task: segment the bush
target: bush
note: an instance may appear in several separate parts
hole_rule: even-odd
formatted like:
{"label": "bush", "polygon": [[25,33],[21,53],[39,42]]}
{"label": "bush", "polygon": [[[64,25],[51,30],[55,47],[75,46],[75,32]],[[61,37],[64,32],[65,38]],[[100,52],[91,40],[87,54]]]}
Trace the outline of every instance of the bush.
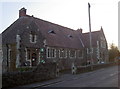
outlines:
{"label": "bush", "polygon": [[26,71],[30,71],[34,69],[33,68],[27,67],[20,67],[22,68],[17,68],[18,71],[22,72]]}

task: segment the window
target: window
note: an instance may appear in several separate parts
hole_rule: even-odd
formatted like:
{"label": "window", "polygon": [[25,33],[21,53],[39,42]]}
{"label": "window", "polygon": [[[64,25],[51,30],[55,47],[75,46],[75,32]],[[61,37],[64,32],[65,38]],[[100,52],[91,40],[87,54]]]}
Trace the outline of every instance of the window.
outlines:
{"label": "window", "polygon": [[91,53],[90,52],[90,49],[88,47],[87,49],[87,54]]}
{"label": "window", "polygon": [[55,57],[55,49],[51,49],[51,56],[52,58]]}
{"label": "window", "polygon": [[50,49],[48,47],[47,52],[47,56],[49,59],[50,55]]}
{"label": "window", "polygon": [[78,50],[78,57],[83,57],[83,51],[82,50]]}
{"label": "window", "polygon": [[30,37],[30,42],[32,43],[36,43],[37,37],[35,33],[31,32]]}
{"label": "window", "polygon": [[30,50],[29,49],[27,50],[28,60],[30,60]]}
{"label": "window", "polygon": [[74,37],[73,36],[69,34],[68,37],[70,38]]}
{"label": "window", "polygon": [[16,37],[16,41],[17,43],[16,46],[18,50],[20,47],[20,39],[21,41],[20,35],[17,34]]}
{"label": "window", "polygon": [[69,57],[71,58],[75,58],[76,56],[76,51],[74,50],[70,50],[69,53]]}
{"label": "window", "polygon": [[47,48],[47,58],[55,58],[56,56],[56,49],[52,48]]}
{"label": "window", "polygon": [[27,56],[28,52],[27,54],[27,48],[25,48],[25,59],[28,60],[28,54]]}
{"label": "window", "polygon": [[90,48],[87,48],[87,54],[93,53],[93,47],[90,51]]}
{"label": "window", "polygon": [[60,49],[59,52],[59,57],[62,58],[66,58],[67,56],[67,50],[63,49]]}
{"label": "window", "polygon": [[43,41],[44,45],[43,44],[44,48],[47,44],[46,41],[46,39]]}
{"label": "window", "polygon": [[49,30],[48,33],[56,34],[54,30]]}
{"label": "window", "polygon": [[106,48],[106,45],[104,41],[101,41],[101,46],[102,48]]}
{"label": "window", "polygon": [[8,50],[8,65],[10,69],[11,63],[12,53],[11,55],[12,52],[10,48]]}

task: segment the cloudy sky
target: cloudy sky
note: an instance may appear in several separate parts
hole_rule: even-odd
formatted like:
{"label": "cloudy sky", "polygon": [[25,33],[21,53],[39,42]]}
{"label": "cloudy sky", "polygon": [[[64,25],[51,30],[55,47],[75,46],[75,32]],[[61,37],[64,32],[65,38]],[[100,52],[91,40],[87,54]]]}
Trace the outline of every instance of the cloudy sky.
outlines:
{"label": "cloudy sky", "polygon": [[92,31],[95,31],[100,30],[100,29],[102,25],[107,41],[108,41],[108,45],[112,43],[115,43],[115,45],[118,45],[118,1],[120,0],[24,0],[24,3],[23,0],[0,0],[0,33],[6,29],[8,27],[16,20],[19,18],[19,10],[23,7],[25,7],[27,10],[27,14],[30,15],[34,15],[34,17],[38,17],[38,18],[52,22],[63,26],[71,28],[75,30],[79,28],[83,28],[83,32],[87,32],[89,31],[88,12],[88,1],[91,5],[91,27]]}

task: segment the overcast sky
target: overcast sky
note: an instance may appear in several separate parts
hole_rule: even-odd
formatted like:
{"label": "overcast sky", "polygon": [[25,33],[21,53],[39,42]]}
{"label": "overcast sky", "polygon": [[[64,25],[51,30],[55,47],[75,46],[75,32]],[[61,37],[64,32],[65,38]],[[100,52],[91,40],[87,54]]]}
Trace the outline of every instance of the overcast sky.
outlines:
{"label": "overcast sky", "polygon": [[91,5],[91,27],[92,31],[95,31],[100,30],[100,29],[102,25],[107,41],[108,41],[108,45],[112,43],[115,43],[115,45],[118,45],[118,1],[120,0],[30,0],[24,0],[24,2],[21,0],[0,0],[0,33],[6,29],[8,27],[16,20],[19,18],[19,10],[23,7],[25,7],[27,10],[27,14],[29,15],[33,15],[38,18],[52,22],[63,26],[71,28],[75,30],[79,28],[82,28],[84,33],[89,31],[88,12],[88,1]]}

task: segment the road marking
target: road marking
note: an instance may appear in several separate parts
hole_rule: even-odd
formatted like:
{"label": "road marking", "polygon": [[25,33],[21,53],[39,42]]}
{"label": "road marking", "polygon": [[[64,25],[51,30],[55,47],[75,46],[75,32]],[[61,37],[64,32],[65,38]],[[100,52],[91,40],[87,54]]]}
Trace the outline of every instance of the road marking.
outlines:
{"label": "road marking", "polygon": [[110,74],[110,76],[113,76],[117,74],[117,71],[116,73]]}
{"label": "road marking", "polygon": [[58,82],[47,85],[41,87],[47,87],[53,85],[59,84],[64,82],[66,81],[60,81],[62,82]]}
{"label": "road marking", "polygon": [[55,81],[57,82],[47,83],[38,85],[33,87],[34,88],[45,87],[50,86],[54,84],[57,84],[62,82],[64,81]]}

